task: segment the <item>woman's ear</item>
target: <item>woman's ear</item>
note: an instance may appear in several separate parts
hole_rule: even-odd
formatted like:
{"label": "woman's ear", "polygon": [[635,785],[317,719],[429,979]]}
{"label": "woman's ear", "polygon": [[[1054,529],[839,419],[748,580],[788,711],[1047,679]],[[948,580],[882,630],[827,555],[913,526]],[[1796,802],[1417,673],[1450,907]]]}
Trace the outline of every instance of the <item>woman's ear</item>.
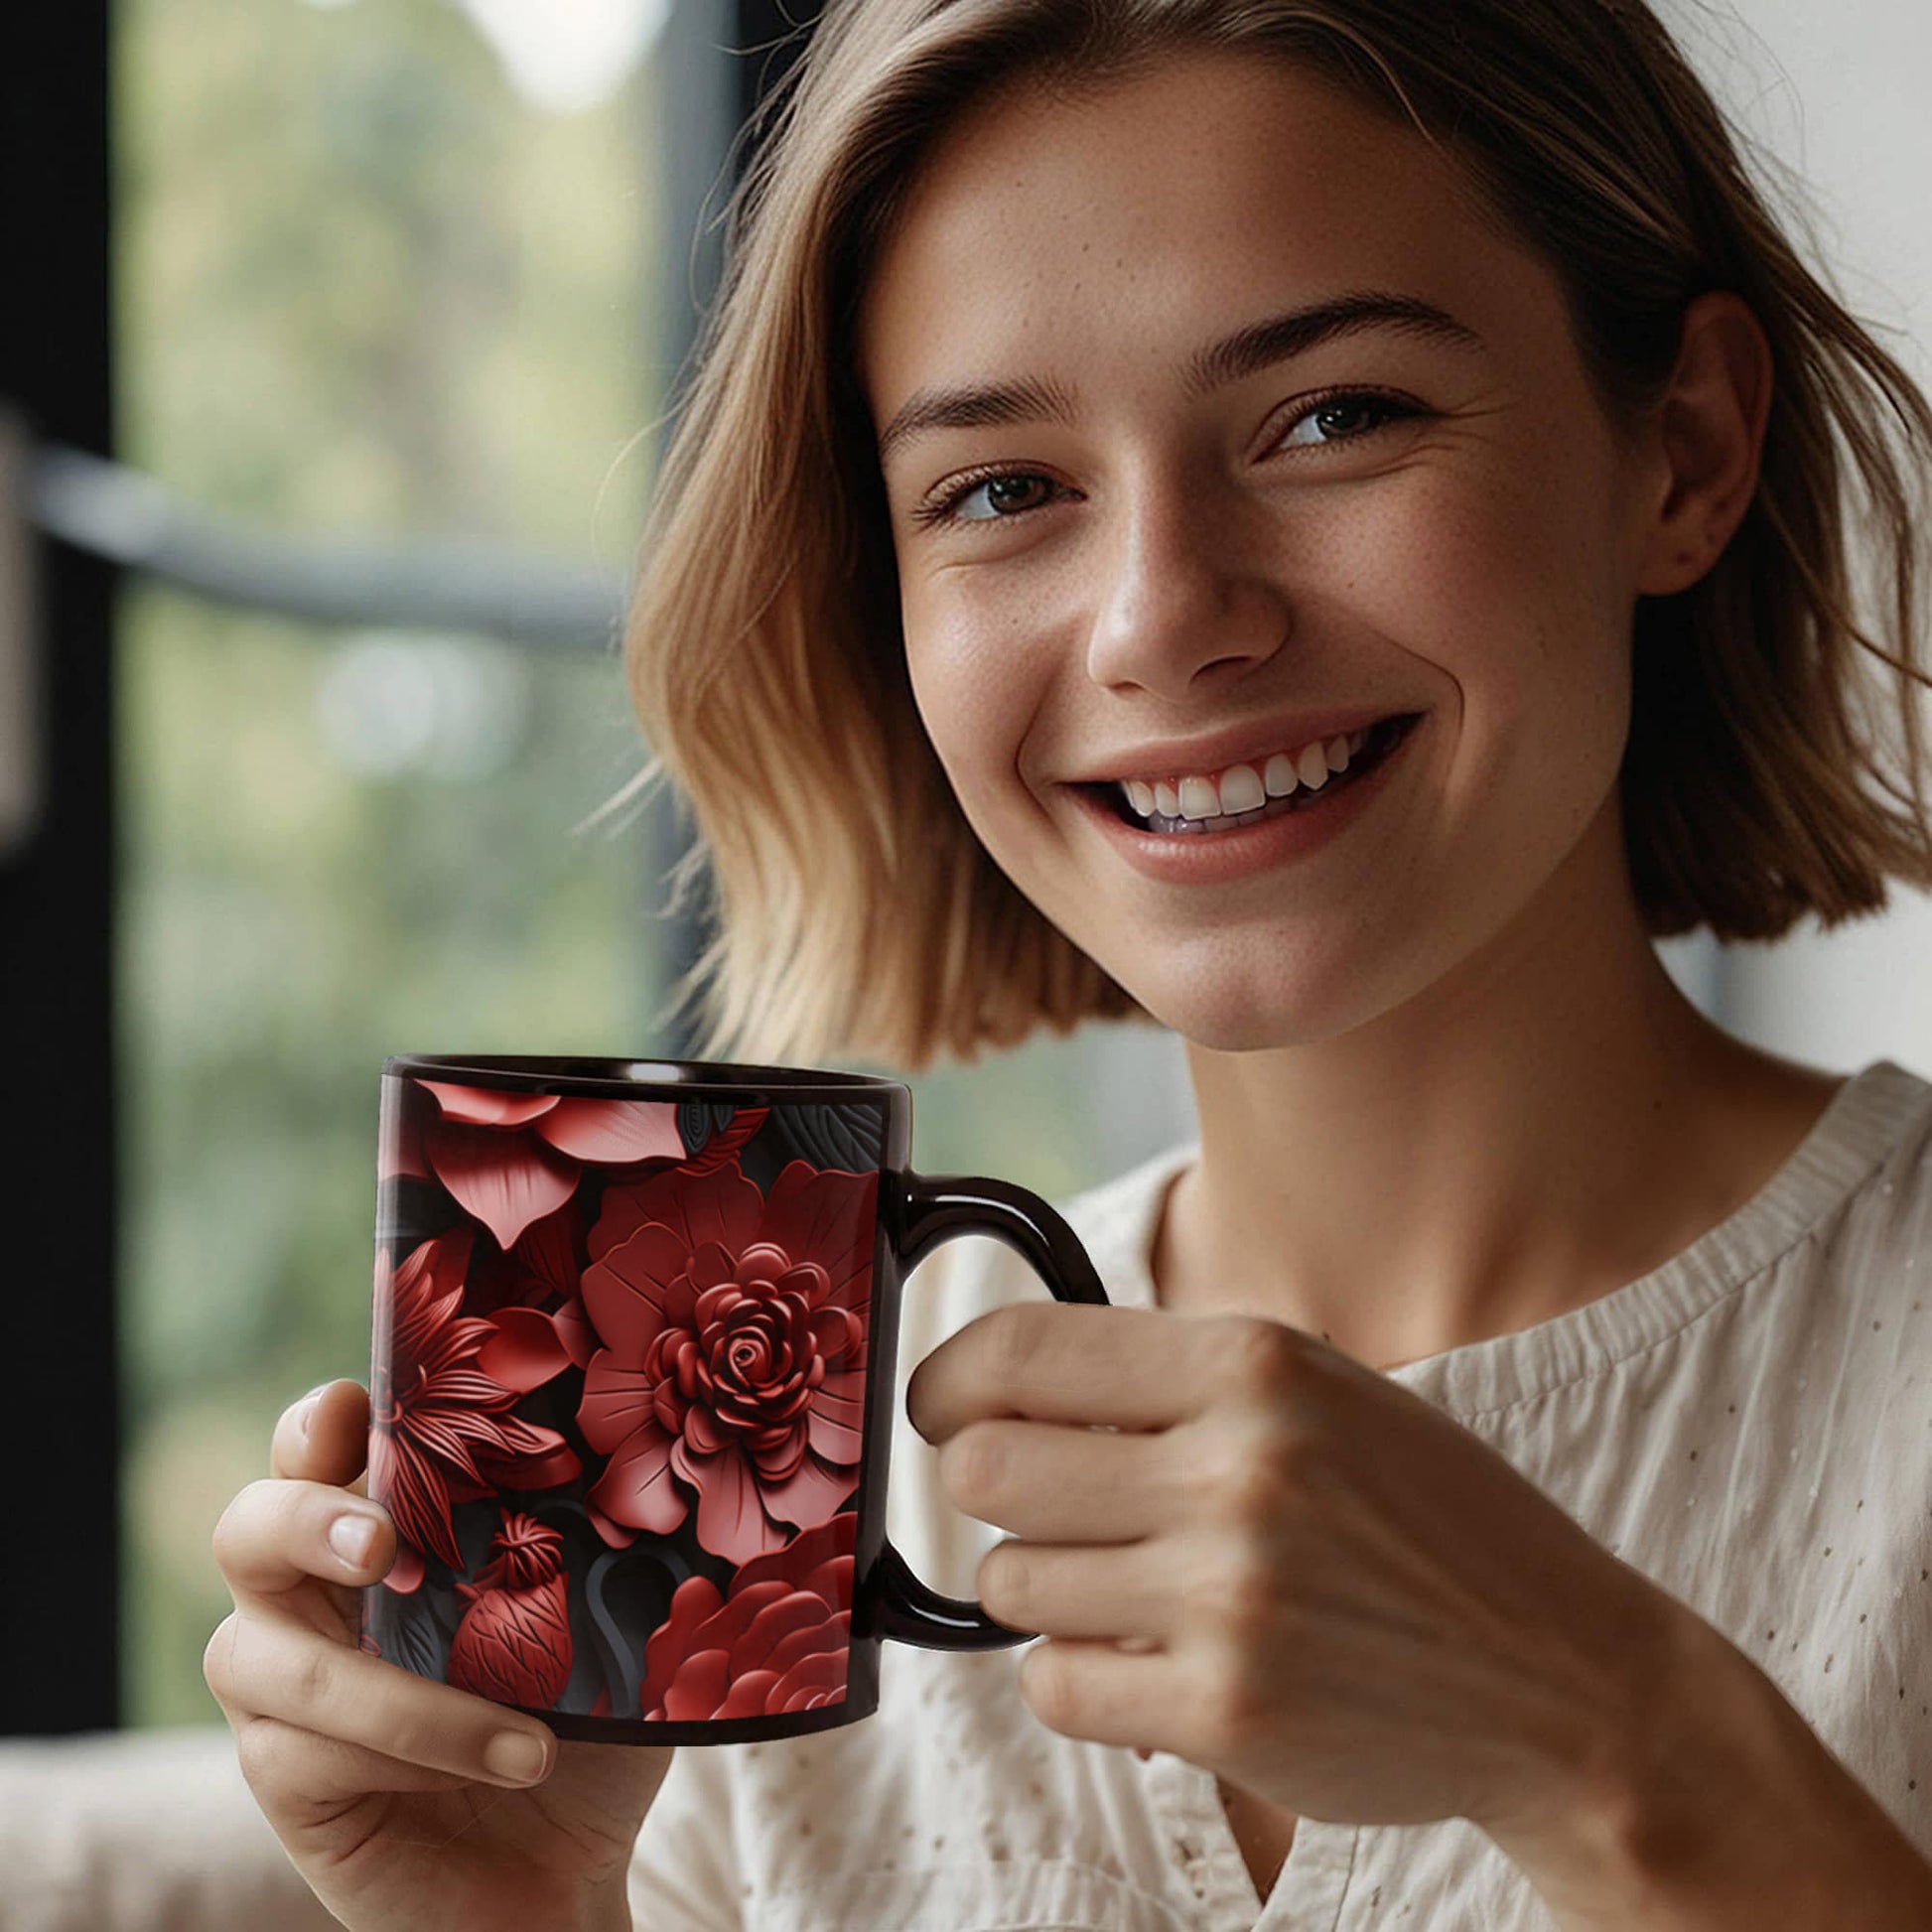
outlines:
{"label": "woman's ear", "polygon": [[1645,595],[1669,595],[1688,589],[1710,571],[1743,518],[1756,489],[1772,391],[1774,360],[1768,340],[1751,308],[1733,292],[1714,291],[1698,298],[1687,311],[1677,366],[1667,393],[1649,419],[1646,471],[1654,483],[1644,506],[1635,590]]}

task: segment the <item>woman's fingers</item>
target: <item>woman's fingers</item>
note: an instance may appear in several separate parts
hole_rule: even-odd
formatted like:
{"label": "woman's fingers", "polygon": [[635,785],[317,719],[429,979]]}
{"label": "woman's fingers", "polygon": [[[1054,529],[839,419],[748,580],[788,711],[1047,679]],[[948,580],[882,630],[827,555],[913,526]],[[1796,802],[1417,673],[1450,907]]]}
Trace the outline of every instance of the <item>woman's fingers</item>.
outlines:
{"label": "woman's fingers", "polygon": [[1149,1562],[1145,1546],[1050,1545],[1008,1539],[991,1549],[980,1562],[977,1585],[981,1605],[997,1620],[1011,1628],[1052,1637],[1128,1641],[1134,1648],[1171,1643],[1180,1634],[1180,1589],[1175,1587],[1184,1565]]}
{"label": "woman's fingers", "polygon": [[[312,1777],[336,1777],[341,1795],[373,1789],[419,1789],[422,1785],[354,1782],[381,1768],[362,1757],[315,1747],[338,1740],[379,1758],[422,1769],[517,1788],[541,1778],[554,1758],[555,1736],[543,1725],[466,1692],[432,1682],[284,1618],[234,1611],[216,1628],[204,1656],[205,1677],[238,1736],[246,1768],[251,1747],[265,1781],[312,1799],[320,1793]],[[248,1731],[262,1719],[274,1720],[317,1742],[266,1731],[249,1746]]]}
{"label": "woman's fingers", "polygon": [[379,1792],[430,1792],[462,1789],[477,1782],[473,1775],[408,1762],[368,1746],[307,1730],[276,1718],[242,1716],[235,1725],[236,1751],[245,1779],[260,1805],[271,1816],[301,1816],[305,1807],[335,1808],[344,1801]]}
{"label": "woman's fingers", "polygon": [[323,1386],[282,1412],[272,1436],[270,1475],[302,1478],[348,1487],[366,1494],[366,1459],[369,1420],[368,1397],[360,1384],[341,1378]]}
{"label": "woman's fingers", "polygon": [[270,1612],[285,1605],[288,1595],[312,1580],[340,1587],[357,1587],[378,1582],[388,1571],[396,1555],[395,1531],[384,1510],[358,1495],[321,1481],[269,1478],[248,1484],[232,1498],[214,1528],[212,1552],[239,1608]]}

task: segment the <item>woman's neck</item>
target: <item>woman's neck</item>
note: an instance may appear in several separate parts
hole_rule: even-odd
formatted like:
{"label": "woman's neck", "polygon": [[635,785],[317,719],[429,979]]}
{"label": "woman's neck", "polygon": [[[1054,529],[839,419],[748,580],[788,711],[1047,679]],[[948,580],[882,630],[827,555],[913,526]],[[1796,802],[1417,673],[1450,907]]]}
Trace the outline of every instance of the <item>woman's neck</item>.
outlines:
{"label": "woman's neck", "polygon": [[1151,1257],[1160,1306],[1185,1312],[1246,1311],[1289,1321],[1381,1368],[1523,1328],[1595,1299],[1659,1266],[1749,1200],[1798,1147],[1840,1080],[1757,1051],[1712,1026],[1672,983],[1626,901],[1613,916],[1583,916],[1599,894],[1504,936],[1413,1002],[1345,1035],[1304,1045],[1232,1054],[1189,1045],[1203,1153],[1170,1190]]}

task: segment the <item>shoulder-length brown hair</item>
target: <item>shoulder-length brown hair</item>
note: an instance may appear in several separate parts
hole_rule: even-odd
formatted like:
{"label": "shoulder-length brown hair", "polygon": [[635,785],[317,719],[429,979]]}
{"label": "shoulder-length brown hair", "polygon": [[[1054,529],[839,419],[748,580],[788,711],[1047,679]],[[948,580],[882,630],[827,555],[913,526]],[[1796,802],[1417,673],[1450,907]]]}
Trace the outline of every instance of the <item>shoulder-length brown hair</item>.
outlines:
{"label": "shoulder-length brown hair", "polygon": [[[625,643],[630,689],[653,757],[633,790],[668,774],[687,801],[700,836],[676,870],[676,903],[708,870],[718,928],[682,991],[704,993],[702,1055],[788,1061],[850,1056],[905,1069],[1143,1009],[1014,888],[971,832],[919,723],[903,661],[894,558],[871,424],[853,365],[854,313],[919,157],[967,104],[1021,73],[1080,86],[1185,49],[1237,50],[1294,59],[1413,125],[1464,167],[1562,279],[1582,359],[1612,423],[1629,424],[1668,384],[1690,301],[1722,287],[1749,302],[1775,352],[1775,387],[1757,494],[1723,557],[1694,589],[1637,606],[1632,723],[1620,783],[1627,851],[1642,915],[1657,938],[1708,925],[1722,940],[1769,940],[1812,912],[1828,925],[1883,906],[1888,876],[1932,885],[1918,698],[1918,499],[1932,450],[1932,409],[1904,370],[1802,262],[1745,171],[1722,113],[1642,0],[834,0],[734,202],[726,285],[709,323],[644,535]],[[1860,621],[1867,568],[1876,617]]]}

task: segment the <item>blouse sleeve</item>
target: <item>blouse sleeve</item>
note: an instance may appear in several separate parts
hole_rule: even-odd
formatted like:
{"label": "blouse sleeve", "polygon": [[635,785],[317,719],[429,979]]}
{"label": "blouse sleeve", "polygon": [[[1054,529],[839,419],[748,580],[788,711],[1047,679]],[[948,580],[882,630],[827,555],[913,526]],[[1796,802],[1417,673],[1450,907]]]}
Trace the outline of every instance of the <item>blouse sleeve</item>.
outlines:
{"label": "blouse sleeve", "polygon": [[639,1833],[629,1868],[627,1890],[634,1932],[742,1932],[741,1881],[734,1815],[732,1766],[737,1754],[732,1746],[679,1746]]}

